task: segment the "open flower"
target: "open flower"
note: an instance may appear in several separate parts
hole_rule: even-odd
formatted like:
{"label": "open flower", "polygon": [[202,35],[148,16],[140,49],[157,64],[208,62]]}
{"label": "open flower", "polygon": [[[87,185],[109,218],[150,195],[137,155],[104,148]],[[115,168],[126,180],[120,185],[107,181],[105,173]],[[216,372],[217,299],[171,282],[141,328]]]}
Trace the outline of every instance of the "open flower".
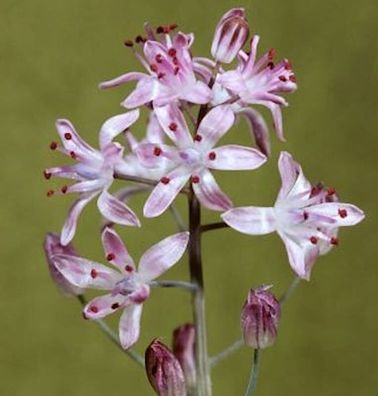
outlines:
{"label": "open flower", "polygon": [[259,36],[255,35],[251,42],[251,51],[248,56],[244,51],[239,51],[239,65],[235,70],[227,71],[219,75],[217,79],[218,84],[230,91],[231,95],[241,98],[237,103],[241,107],[245,107],[249,104],[260,104],[266,106],[272,113],[277,136],[284,141],[282,122],[281,106],[286,106],[288,105],[285,99],[278,94],[284,93],[291,93],[297,89],[296,78],[292,71],[291,63],[286,59],[276,64],[273,63],[275,52],[272,48],[258,60],[256,60],[257,47],[259,40]]}
{"label": "open flower", "polygon": [[315,190],[305,177],[299,164],[295,162],[289,153],[282,151],[278,164],[282,182],[282,186],[274,207],[241,207],[232,209],[222,215],[223,220],[231,227],[246,234],[257,235],[267,234],[276,231],[282,239],[286,247],[290,264],[299,277],[309,280],[313,264],[318,256],[327,252],[333,246],[339,244],[336,236],[338,227],[355,225],[364,219],[364,214],[358,207],[346,203],[334,202],[326,197],[335,194],[333,190],[320,189],[315,186]]}
{"label": "open flower", "polygon": [[193,68],[193,63],[189,49],[193,39],[192,35],[187,35],[180,32],[172,39],[169,34],[165,34],[165,42],[161,42],[154,40],[147,40],[143,45],[144,57],[137,52],[138,58],[146,69],[148,73],[133,72],[127,73],[109,81],[104,82],[100,84],[100,88],[109,88],[118,86],[127,82],[135,80],[139,82],[133,92],[125,99],[122,105],[127,108],[133,108],[138,107],[153,101],[154,106],[161,106],[166,104],[183,100],[193,103],[200,104],[204,104],[209,102],[211,98],[211,91],[207,85],[201,81],[196,80]]}
{"label": "open flower", "polygon": [[142,163],[153,168],[163,159],[169,161],[171,165],[171,171],[161,178],[149,197],[144,207],[144,216],[149,217],[155,217],[164,212],[184,186],[190,179],[194,192],[202,205],[210,209],[220,211],[229,210],[232,206],[232,202],[220,189],[209,169],[226,170],[248,170],[258,168],[266,161],[266,157],[258,151],[252,148],[236,145],[227,145],[214,148],[219,139],[229,130],[234,123],[235,117],[229,106],[218,106],[211,110],[202,120],[194,137],[190,134],[183,115],[177,107],[173,105],[156,108],[155,110],[163,129],[176,146],[145,144],[138,147],[137,152]]}
{"label": "open flower", "polygon": [[110,268],[102,264],[82,258],[63,254],[59,254],[53,257],[56,266],[67,280],[78,287],[108,290],[109,293],[94,299],[88,303],[84,309],[84,314],[87,319],[100,319],[120,309],[124,310],[120,318],[119,335],[121,344],[124,349],[128,349],[137,341],[140,331],[140,321],[143,304],[150,295],[150,283],[178,262],[184,253],[189,239],[189,232],[179,233],[166,238],[150,248],[142,256],[137,270],[132,259],[129,254],[127,249],[118,235],[113,229],[106,226],[101,236],[106,258],[116,269]]}
{"label": "open flower", "polygon": [[76,164],[46,169],[43,173],[47,179],[53,176],[75,180],[75,184],[69,186],[65,185],[60,190],[61,194],[72,193],[80,193],[79,197],[71,207],[61,233],[61,243],[66,246],[74,237],[77,225],[78,218],[84,207],[96,196],[100,194],[97,203],[98,209],[105,218],[115,223],[132,226],[140,226],[138,218],[130,208],[110,194],[108,190],[112,183],[114,171],[122,161],[123,148],[120,144],[112,142],[113,138],[126,129],[138,119],[139,111],[135,110],[130,112],[112,117],[102,125],[99,138],[100,150],[96,150],[83,141],[69,121],[64,119],[57,120],[56,124],[57,130],[64,147],[59,146],[54,141],[50,146],[53,150],[57,149],[78,162]]}

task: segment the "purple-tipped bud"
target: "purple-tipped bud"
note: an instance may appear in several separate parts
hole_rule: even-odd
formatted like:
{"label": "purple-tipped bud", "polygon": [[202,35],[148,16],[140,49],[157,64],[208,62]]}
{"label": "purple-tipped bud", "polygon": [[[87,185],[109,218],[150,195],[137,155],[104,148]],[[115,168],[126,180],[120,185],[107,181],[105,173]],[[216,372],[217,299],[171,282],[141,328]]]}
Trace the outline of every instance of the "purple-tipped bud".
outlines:
{"label": "purple-tipped bud", "polygon": [[211,53],[215,60],[225,63],[229,63],[233,61],[240,49],[244,46],[249,34],[249,28],[248,23],[245,17],[245,13],[243,8],[234,8],[227,12],[220,20],[216,28],[214,37],[211,49]]}
{"label": "purple-tipped bud", "polygon": [[173,341],[172,339],[173,352],[180,364],[183,370],[186,384],[188,391],[192,390],[195,386],[196,382],[195,357],[195,329],[192,324],[188,323],[181,326],[175,329],[173,333]]}
{"label": "purple-tipped bud", "polygon": [[278,323],[280,316],[280,304],[273,294],[268,291],[272,286],[262,286],[258,288],[250,290],[246,301],[243,307],[241,315],[241,326],[245,342],[247,345],[256,349],[262,349],[272,345],[276,339]]}
{"label": "purple-tipped bud", "polygon": [[45,237],[44,244],[44,249],[49,270],[51,277],[55,284],[62,293],[68,296],[73,295],[79,295],[84,293],[84,289],[78,287],[70,283],[61,273],[57,268],[54,263],[53,256],[57,254],[63,254],[75,256],[79,256],[78,255],[71,243],[66,246],[60,245],[60,236],[52,233],[47,233]]}
{"label": "purple-tipped bud", "polygon": [[146,371],[149,381],[156,392],[160,396],[186,396],[186,389],[183,371],[179,362],[171,351],[161,342],[157,338],[147,347],[145,354],[145,359]]}

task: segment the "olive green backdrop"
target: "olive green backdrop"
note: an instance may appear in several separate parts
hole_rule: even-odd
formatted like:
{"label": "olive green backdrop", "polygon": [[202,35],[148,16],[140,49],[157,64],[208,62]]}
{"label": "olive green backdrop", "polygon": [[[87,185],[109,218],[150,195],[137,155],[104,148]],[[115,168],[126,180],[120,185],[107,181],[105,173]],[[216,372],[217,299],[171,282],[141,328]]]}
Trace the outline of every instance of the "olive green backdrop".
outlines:
{"label": "olive green backdrop", "polygon": [[[44,181],[40,173],[45,167],[66,162],[62,155],[48,151],[48,143],[55,138],[54,119],[64,116],[70,118],[87,141],[96,144],[98,127],[108,117],[122,111],[118,104],[133,85],[101,93],[97,88],[98,82],[134,68],[138,65],[121,42],[140,33],[145,19],[155,24],[177,22],[182,30],[196,32],[195,53],[208,56],[214,27],[221,14],[231,7],[240,4],[246,8],[253,32],[262,35],[260,52],[274,46],[279,56],[291,59],[299,82],[299,90],[289,97],[290,107],[284,110],[284,124],[288,142],[283,144],[273,137],[273,158],[259,171],[220,175],[220,183],[238,205],[271,205],[280,187],[276,163],[280,150],[289,150],[302,164],[306,175],[313,181],[323,180],[337,188],[343,200],[355,203],[366,211],[367,219],[357,227],[341,230],[340,246],[317,262],[311,283],[303,283],[284,309],[277,344],[263,354],[257,396],[286,395],[327,396],[336,395],[373,395],[378,387],[377,358],[377,189],[377,21],[378,9],[376,0],[261,0],[236,2],[223,0],[161,1],[2,0],[0,4],[1,128],[1,189],[0,226],[1,232],[0,315],[0,395],[20,396],[147,395],[152,394],[143,372],[105,338],[91,322],[83,321],[77,300],[62,297],[51,282],[45,264],[41,245],[45,231],[59,231],[73,196],[46,199],[45,191],[58,183]],[[272,282],[279,295],[293,278],[282,243],[276,235],[252,238],[226,229],[203,236],[210,353],[214,354],[239,337],[239,311],[249,287]],[[153,337],[160,336],[169,344],[172,328],[190,319],[189,298],[183,291],[155,290],[145,307],[141,339],[136,347],[141,353]],[[212,371],[215,396],[243,395],[253,351],[244,349]],[[135,259],[152,244],[175,230],[168,214],[154,220],[143,221],[143,229],[121,229]],[[82,216],[75,242],[83,255],[102,260],[98,230],[100,220],[93,203]],[[187,278],[186,261],[182,260],[166,277],[172,279]],[[242,123],[231,133],[246,144],[250,139]],[[143,198],[132,203],[140,217]],[[205,211],[205,219],[215,221],[216,214]],[[179,201],[179,208],[185,212],[185,201]],[[116,326],[116,317],[109,321]]]}

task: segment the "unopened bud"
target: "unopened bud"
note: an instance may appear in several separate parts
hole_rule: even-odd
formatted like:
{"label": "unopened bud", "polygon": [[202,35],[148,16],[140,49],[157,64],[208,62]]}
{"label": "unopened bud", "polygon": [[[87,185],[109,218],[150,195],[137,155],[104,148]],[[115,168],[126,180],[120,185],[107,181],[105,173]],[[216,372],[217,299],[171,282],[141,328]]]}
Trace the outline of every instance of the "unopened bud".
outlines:
{"label": "unopened bud", "polygon": [[234,8],[227,12],[220,20],[216,28],[214,37],[211,49],[211,53],[215,60],[225,63],[231,63],[241,49],[244,45],[249,35],[249,28],[248,23],[245,17],[245,13],[243,8]]}
{"label": "unopened bud", "polygon": [[179,362],[171,351],[161,342],[156,338],[148,347],[145,353],[145,363],[147,376],[155,392],[160,396],[186,396],[186,389],[183,371]]}
{"label": "unopened bud", "polygon": [[68,296],[71,295],[79,295],[84,293],[84,289],[78,287],[70,283],[61,273],[57,268],[54,263],[53,255],[60,254],[64,254],[74,256],[78,256],[78,255],[71,243],[66,246],[60,245],[60,238],[58,235],[51,233],[47,233],[45,237],[44,244],[44,249],[49,270],[51,277],[55,284],[62,293]]}
{"label": "unopened bud", "polygon": [[175,329],[173,333],[173,341],[172,339],[173,352],[175,356],[178,360],[181,366],[184,373],[185,380],[188,391],[190,391],[194,389],[196,382],[195,357],[195,329],[192,324],[188,323],[181,326]]}
{"label": "unopened bud", "polygon": [[241,315],[241,326],[245,342],[247,345],[256,349],[262,349],[272,345],[276,339],[278,323],[280,316],[280,305],[278,301],[272,293],[268,291],[271,286],[262,286],[258,288],[250,290],[246,301],[243,307]]}

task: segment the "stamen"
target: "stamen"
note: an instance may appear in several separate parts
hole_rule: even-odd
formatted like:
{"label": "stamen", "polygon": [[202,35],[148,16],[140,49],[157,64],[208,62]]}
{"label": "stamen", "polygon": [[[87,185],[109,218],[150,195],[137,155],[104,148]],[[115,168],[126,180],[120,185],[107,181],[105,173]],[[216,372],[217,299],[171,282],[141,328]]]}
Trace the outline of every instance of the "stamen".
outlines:
{"label": "stamen", "polygon": [[331,187],[327,189],[327,195],[331,196],[336,194],[336,189],[332,187]]}
{"label": "stamen", "polygon": [[285,61],[284,60],[285,64],[284,66],[286,70],[291,70],[292,68],[292,63],[291,65],[290,61],[286,60]]}
{"label": "stamen", "polygon": [[127,39],[124,41],[124,45],[127,47],[133,47],[134,44],[132,40]]}
{"label": "stamen", "polygon": [[161,72],[158,74],[158,79],[161,79],[165,77],[165,73]]}
{"label": "stamen", "polygon": [[158,63],[162,63],[163,59],[162,55],[161,54],[157,54],[155,58],[156,62]]}
{"label": "stamen", "polygon": [[67,191],[68,189],[68,187],[69,186],[65,185],[61,187],[61,191],[64,195]]}
{"label": "stamen", "polygon": [[156,73],[157,71],[158,73],[158,66],[155,64],[151,64],[150,67],[151,71]]}
{"label": "stamen", "polygon": [[166,185],[170,182],[170,178],[165,176],[161,178],[160,181],[162,183]]}
{"label": "stamen", "polygon": [[268,68],[273,69],[274,67],[274,63],[273,62],[269,62],[267,65]]}
{"label": "stamen", "polygon": [[126,271],[129,272],[133,272],[133,267],[129,265],[126,265],[125,268]]}
{"label": "stamen", "polygon": [[50,149],[52,150],[56,150],[56,149],[58,146],[57,142],[53,141],[52,141],[49,146]]}
{"label": "stamen", "polygon": [[118,304],[120,303],[113,303],[111,306],[112,309],[114,310],[118,309],[120,305]]}
{"label": "stamen", "polygon": [[163,29],[163,33],[168,34],[170,33],[170,27],[168,26],[164,26]]}
{"label": "stamen", "polygon": [[50,197],[54,195],[54,190],[48,190],[46,194],[48,198],[49,197]]}
{"label": "stamen", "polygon": [[174,65],[178,65],[179,62],[177,57],[174,57],[172,60],[172,61]]}
{"label": "stamen", "polygon": [[195,175],[191,177],[191,181],[193,184],[197,184],[201,181],[200,180],[199,176]]}
{"label": "stamen", "polygon": [[46,169],[45,171],[44,169],[43,174],[46,180],[50,179],[51,177],[51,173],[49,173]]}
{"label": "stamen", "polygon": [[67,140],[71,140],[72,138],[72,134],[69,132],[68,132],[64,134],[64,138]]}
{"label": "stamen", "polygon": [[156,33],[159,34],[163,33],[164,31],[164,30],[163,26],[158,26],[156,30]]}
{"label": "stamen", "polygon": [[179,26],[175,23],[173,23],[169,25],[170,30],[174,30]]}
{"label": "stamen", "polygon": [[180,69],[177,65],[174,70],[174,75],[177,75],[179,72]]}
{"label": "stamen", "polygon": [[177,52],[176,49],[172,48],[171,47],[168,51],[168,55],[173,58],[176,57]]}
{"label": "stamen", "polygon": [[273,48],[271,48],[268,52],[268,58],[269,60],[273,60],[276,54],[276,50]]}
{"label": "stamen", "polygon": [[216,153],[214,152],[210,152],[208,155],[209,160],[215,160],[216,156]]}
{"label": "stamen", "polygon": [[135,42],[139,44],[142,43],[143,43],[147,40],[144,38],[140,35],[139,35],[135,38]]}
{"label": "stamen", "polygon": [[94,313],[98,313],[98,311],[99,311],[97,306],[92,305],[89,309],[90,311]]}
{"label": "stamen", "polygon": [[339,242],[338,238],[334,237],[332,237],[330,241],[331,244],[336,246],[340,243]]}
{"label": "stamen", "polygon": [[153,152],[155,156],[160,156],[162,152],[161,148],[157,147],[155,147]]}
{"label": "stamen", "polygon": [[178,127],[176,123],[175,122],[171,122],[169,125],[169,129],[174,132],[176,132]]}
{"label": "stamen", "polygon": [[98,276],[98,272],[94,269],[92,269],[90,273],[91,277],[94,279]]}
{"label": "stamen", "polygon": [[70,154],[71,158],[75,160],[77,159],[77,156],[75,152],[73,151],[71,151]]}
{"label": "stamen", "polygon": [[287,78],[285,76],[281,75],[280,74],[279,79],[280,81],[285,82],[287,81]]}
{"label": "stamen", "polygon": [[303,217],[305,221],[308,220],[309,215],[308,212],[304,211],[303,213]]}
{"label": "stamen", "polygon": [[196,134],[194,137],[194,141],[200,142],[202,140],[202,136],[200,134]]}
{"label": "stamen", "polygon": [[289,78],[290,81],[295,83],[296,82],[297,82],[296,76],[294,75],[290,75]]}
{"label": "stamen", "polygon": [[315,245],[318,243],[318,238],[314,236],[311,236],[310,238],[310,242]]}
{"label": "stamen", "polygon": [[111,261],[115,259],[115,257],[116,257],[114,253],[108,253],[106,257],[107,261]]}
{"label": "stamen", "polygon": [[346,218],[348,214],[346,209],[340,209],[339,208],[338,213],[341,218]]}

